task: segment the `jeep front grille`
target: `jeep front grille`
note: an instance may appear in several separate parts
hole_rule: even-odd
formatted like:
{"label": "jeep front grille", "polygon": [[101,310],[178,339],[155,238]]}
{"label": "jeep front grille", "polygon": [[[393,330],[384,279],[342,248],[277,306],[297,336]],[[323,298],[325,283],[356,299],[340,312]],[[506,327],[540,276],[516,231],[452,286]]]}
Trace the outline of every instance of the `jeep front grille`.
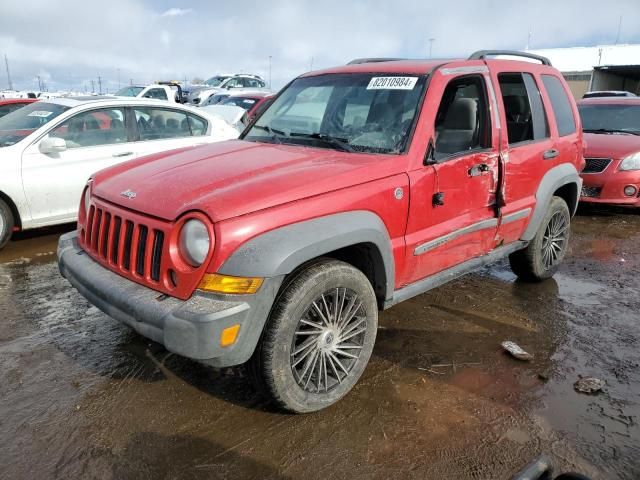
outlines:
{"label": "jeep front grille", "polygon": [[581,196],[584,197],[595,198],[600,197],[601,191],[602,191],[602,187],[600,187],[582,186]]}
{"label": "jeep front grille", "polygon": [[608,167],[612,160],[607,158],[585,158],[586,165],[582,172],[587,174],[600,173],[604,171]]}
{"label": "jeep front grille", "polygon": [[84,231],[84,246],[90,255],[108,263],[112,268],[123,270],[148,281],[156,283],[160,282],[165,232],[157,228],[151,228],[143,223],[126,218],[121,214],[109,211],[108,207],[91,205],[87,219],[86,227]]}

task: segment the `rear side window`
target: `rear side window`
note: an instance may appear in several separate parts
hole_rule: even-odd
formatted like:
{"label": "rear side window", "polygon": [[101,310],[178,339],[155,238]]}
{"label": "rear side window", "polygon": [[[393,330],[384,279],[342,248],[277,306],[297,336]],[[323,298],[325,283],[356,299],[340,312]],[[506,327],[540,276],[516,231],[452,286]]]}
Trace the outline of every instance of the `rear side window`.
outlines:
{"label": "rear side window", "polygon": [[504,73],[498,75],[507,124],[508,141],[510,145],[547,138],[549,134],[548,125],[540,93],[533,77],[527,73]]}
{"label": "rear side window", "polygon": [[561,82],[557,77],[550,75],[542,75],[542,80],[550,98],[558,129],[559,136],[565,136],[576,132],[576,125],[575,120],[569,99],[565,90]]}
{"label": "rear side window", "polygon": [[153,107],[136,107],[134,111],[140,141],[177,138],[205,135],[207,125],[205,121],[199,117],[194,115],[187,116],[186,112],[168,109]]}

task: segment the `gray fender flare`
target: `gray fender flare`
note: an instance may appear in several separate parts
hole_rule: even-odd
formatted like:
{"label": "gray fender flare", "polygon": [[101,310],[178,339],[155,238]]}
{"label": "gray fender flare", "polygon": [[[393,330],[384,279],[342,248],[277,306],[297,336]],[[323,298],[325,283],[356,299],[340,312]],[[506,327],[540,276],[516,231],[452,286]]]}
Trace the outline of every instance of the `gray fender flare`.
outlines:
{"label": "gray fender flare", "polygon": [[391,241],[386,227],[380,216],[368,211],[351,211],[316,218],[284,226],[259,235],[249,240],[239,247],[222,265],[218,272],[226,275],[250,277],[271,277],[289,274],[303,263],[338,249],[362,243],[374,244],[379,250],[384,266],[386,288],[385,293],[386,299],[392,298],[395,280],[395,264],[391,246]]}
{"label": "gray fender flare", "polygon": [[[577,170],[573,164],[568,163],[564,163],[553,168],[548,171],[543,178],[538,188],[536,195],[536,205],[528,226],[522,235],[520,240],[530,241],[534,238],[546,213],[554,193],[560,188],[569,184],[576,184],[577,188],[577,198],[575,203],[577,206],[581,188],[582,181]],[[570,213],[574,215],[575,211]]]}

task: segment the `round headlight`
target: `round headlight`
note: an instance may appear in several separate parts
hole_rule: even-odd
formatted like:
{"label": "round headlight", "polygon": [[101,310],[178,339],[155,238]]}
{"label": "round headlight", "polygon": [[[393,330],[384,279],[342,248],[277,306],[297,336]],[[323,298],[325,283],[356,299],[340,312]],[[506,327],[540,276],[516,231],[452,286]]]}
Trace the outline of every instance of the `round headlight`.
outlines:
{"label": "round headlight", "polygon": [[200,267],[206,258],[210,248],[211,242],[207,228],[205,224],[199,220],[195,219],[191,219],[184,224],[180,233],[180,237],[179,241],[180,251],[183,256],[188,263],[195,267]]}

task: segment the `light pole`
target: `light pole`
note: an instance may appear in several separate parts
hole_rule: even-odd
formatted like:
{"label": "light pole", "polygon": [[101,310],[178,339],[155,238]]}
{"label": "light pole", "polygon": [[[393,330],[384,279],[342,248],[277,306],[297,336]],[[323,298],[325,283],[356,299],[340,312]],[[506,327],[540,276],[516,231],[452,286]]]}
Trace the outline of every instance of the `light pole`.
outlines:
{"label": "light pole", "polygon": [[271,90],[272,86],[272,57],[273,56],[269,55],[269,87]]}
{"label": "light pole", "polygon": [[430,38],[428,39],[429,43],[429,59],[431,59],[432,58],[433,44],[435,40],[435,38]]}

